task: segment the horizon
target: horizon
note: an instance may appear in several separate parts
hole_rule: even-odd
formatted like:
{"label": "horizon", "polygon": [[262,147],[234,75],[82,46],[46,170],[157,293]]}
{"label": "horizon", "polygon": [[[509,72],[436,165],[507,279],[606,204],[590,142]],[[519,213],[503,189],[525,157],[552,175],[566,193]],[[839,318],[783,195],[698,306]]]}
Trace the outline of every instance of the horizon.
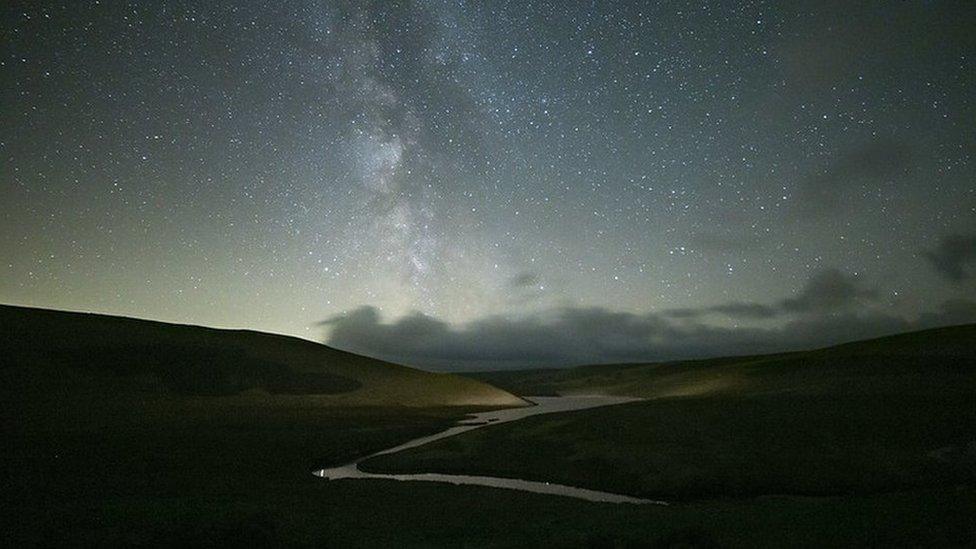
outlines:
{"label": "horizon", "polygon": [[[348,349],[334,347],[335,349],[418,369],[434,372],[463,374],[481,372],[494,372],[503,373],[507,371],[556,370],[592,366],[616,366],[703,361],[715,359],[798,353],[821,350],[851,343],[863,342],[890,337],[934,330],[957,328],[976,325],[976,322],[914,326],[906,329],[882,332],[866,337],[849,336],[824,344],[814,344],[785,348],[754,348],[726,354],[696,354],[617,361],[534,363],[515,360],[511,362],[459,362],[447,360],[436,360],[432,362],[402,362],[375,352],[357,353]],[[216,326],[176,322],[160,319],[145,317],[117,315],[96,311],[43,308],[11,303],[0,303],[0,307],[7,307],[63,313],[90,315],[154,323],[231,332],[245,332],[295,338],[312,343],[329,346],[327,342],[284,333],[270,332],[230,326]]]}

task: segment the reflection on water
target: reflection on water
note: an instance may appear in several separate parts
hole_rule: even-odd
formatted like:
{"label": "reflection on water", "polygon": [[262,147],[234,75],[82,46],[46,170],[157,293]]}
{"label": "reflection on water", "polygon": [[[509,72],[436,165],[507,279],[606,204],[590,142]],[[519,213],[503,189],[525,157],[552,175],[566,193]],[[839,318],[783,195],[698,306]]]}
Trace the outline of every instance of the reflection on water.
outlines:
{"label": "reflection on water", "polygon": [[460,485],[472,485],[519,490],[536,493],[566,496],[598,502],[646,504],[666,504],[666,502],[651,500],[551,483],[508,478],[430,473],[416,474],[389,474],[364,472],[358,468],[360,463],[375,456],[391,454],[483,427],[513,421],[540,414],[570,411],[629,402],[636,399],[621,397],[595,396],[574,396],[570,397],[526,397],[537,406],[494,411],[475,414],[444,431],[410,441],[401,445],[369,455],[347,465],[316,471],[315,475],[329,480],[348,479],[385,479],[389,480],[439,482]]}

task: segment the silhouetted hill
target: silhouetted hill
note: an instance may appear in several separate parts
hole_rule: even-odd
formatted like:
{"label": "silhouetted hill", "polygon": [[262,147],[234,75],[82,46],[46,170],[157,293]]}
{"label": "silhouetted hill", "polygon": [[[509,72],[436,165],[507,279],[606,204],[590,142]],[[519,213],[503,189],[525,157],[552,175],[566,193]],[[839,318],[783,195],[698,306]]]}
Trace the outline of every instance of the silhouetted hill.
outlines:
{"label": "silhouetted hill", "polygon": [[241,330],[224,330],[94,314],[67,312],[12,306],[0,306],[0,366],[6,391],[16,389],[22,398],[56,389],[65,394],[85,392],[106,397],[164,395],[182,396],[285,395],[316,395],[323,404],[349,405],[412,406],[517,406],[524,401],[481,382],[452,375],[430,373],[349,353],[298,338]]}
{"label": "silhouetted hill", "polygon": [[843,344],[821,349],[778,354],[641,364],[593,365],[557,370],[490,371],[465,374],[521,395],[599,393],[639,396],[647,398],[718,393],[753,394],[776,392],[790,392],[800,394],[827,393],[885,393],[956,392],[976,385],[976,325],[960,325],[926,330]]}

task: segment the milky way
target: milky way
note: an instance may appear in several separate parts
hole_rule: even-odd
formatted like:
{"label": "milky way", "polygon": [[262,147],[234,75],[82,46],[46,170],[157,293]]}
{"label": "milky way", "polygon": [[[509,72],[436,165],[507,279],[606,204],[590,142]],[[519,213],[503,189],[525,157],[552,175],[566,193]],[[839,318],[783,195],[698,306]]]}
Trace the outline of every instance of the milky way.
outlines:
{"label": "milky way", "polygon": [[974,9],[964,2],[334,2],[270,4],[34,2],[3,7],[3,47],[0,59],[0,301],[287,333],[424,365],[556,364],[789,348],[976,318],[976,139]]}

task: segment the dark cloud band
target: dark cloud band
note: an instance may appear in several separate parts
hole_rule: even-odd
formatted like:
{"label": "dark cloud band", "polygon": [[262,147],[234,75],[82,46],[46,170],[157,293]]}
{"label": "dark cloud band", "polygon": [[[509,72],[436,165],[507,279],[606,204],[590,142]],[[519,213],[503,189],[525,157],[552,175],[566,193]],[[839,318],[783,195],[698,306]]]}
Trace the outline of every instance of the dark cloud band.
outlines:
{"label": "dark cloud band", "polygon": [[[343,349],[413,365],[453,370],[539,366],[553,367],[587,363],[646,361],[785,351],[819,346],[942,325],[976,321],[976,303],[965,300],[948,301],[938,310],[926,313],[913,320],[858,305],[876,297],[874,291],[863,287],[853,278],[832,269],[816,273],[799,293],[772,306],[752,303],[735,303],[707,308],[640,314],[612,311],[602,307],[582,308],[566,307],[519,319],[496,316],[483,318],[458,327],[418,312],[391,322],[383,322],[376,308],[366,306],[320,323],[330,328],[329,344]],[[710,325],[696,320],[713,312],[739,318],[766,319],[777,315],[789,317],[777,328],[735,328]]]}

